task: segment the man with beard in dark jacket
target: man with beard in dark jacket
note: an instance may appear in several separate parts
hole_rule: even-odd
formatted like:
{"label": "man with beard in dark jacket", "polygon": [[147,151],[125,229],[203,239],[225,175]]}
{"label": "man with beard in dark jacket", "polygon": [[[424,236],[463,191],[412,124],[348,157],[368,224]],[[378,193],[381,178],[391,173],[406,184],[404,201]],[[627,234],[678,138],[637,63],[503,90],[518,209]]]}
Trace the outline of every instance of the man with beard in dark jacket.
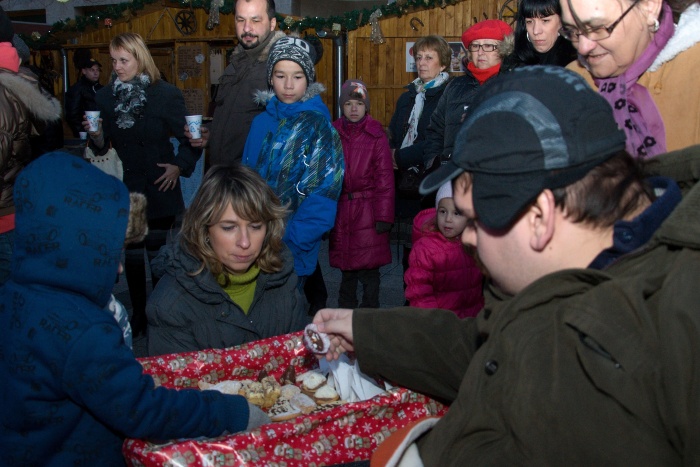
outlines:
{"label": "man with beard in dark jacket", "polygon": [[[202,127],[202,139],[190,139],[190,144],[194,147],[207,147],[207,166],[230,163],[241,159],[246,139],[253,120],[265,107],[253,101],[256,90],[268,88],[266,70],[269,51],[273,43],[280,38],[286,36],[283,32],[275,30],[277,24],[274,0],[237,0],[235,7],[235,21],[238,44],[231,54],[229,63],[221,77],[214,101],[215,107],[211,128]],[[186,136],[191,136],[186,130]]]}
{"label": "man with beard in dark jacket", "polygon": [[82,123],[85,111],[93,111],[98,110],[95,100],[95,95],[97,91],[103,87],[99,82],[101,70],[101,64],[93,58],[86,56],[78,59],[77,66],[80,70],[81,75],[77,82],[69,88],[66,94],[65,105],[65,112],[67,121],[73,133],[74,137],[79,137],[79,133],[84,131]]}
{"label": "man with beard in dark jacket", "polygon": [[[696,465],[700,459],[700,323],[698,278],[700,274],[700,145],[657,157],[642,167],[625,151],[625,134],[618,128],[608,103],[579,77],[560,67],[522,67],[485,85],[468,110],[450,161],[425,179],[421,187],[425,193],[452,179],[455,206],[469,220],[461,241],[475,248],[490,276],[485,306],[476,318],[460,319],[445,310],[321,310],[314,319],[320,330],[331,334],[333,344],[327,358],[334,358],[341,352],[353,349],[362,371],[429,395],[451,405],[443,418],[427,418],[384,442],[373,460],[384,466],[392,455],[409,465]],[[400,436],[415,427],[424,434],[419,438]]]}

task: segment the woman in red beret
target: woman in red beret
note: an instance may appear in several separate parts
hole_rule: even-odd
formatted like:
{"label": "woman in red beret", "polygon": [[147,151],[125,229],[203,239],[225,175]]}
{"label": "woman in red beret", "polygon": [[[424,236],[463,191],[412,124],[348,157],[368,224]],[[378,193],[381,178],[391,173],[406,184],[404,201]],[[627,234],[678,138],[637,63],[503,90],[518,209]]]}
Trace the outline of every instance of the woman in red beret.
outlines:
{"label": "woman in red beret", "polygon": [[[506,23],[499,20],[487,20],[474,24],[462,34],[462,41],[468,52],[467,72],[449,82],[430,120],[430,124],[426,132],[426,142],[424,147],[423,158],[427,167],[446,162],[450,158],[457,133],[464,118],[464,114],[478,88],[485,82],[500,72],[502,60],[512,52],[513,46],[512,28]],[[430,205],[434,205],[434,197],[429,200]]]}

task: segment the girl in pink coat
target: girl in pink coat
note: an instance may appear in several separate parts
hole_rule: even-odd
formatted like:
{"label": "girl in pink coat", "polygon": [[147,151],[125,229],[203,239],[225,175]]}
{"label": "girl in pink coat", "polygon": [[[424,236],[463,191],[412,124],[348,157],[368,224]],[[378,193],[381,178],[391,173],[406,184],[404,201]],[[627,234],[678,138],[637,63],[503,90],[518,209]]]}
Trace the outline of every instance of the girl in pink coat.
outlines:
{"label": "girl in pink coat", "polygon": [[341,138],[345,162],[345,171],[342,190],[338,201],[335,225],[331,232],[329,248],[330,265],[340,269],[342,273],[338,304],[342,308],[356,308],[358,304],[357,295],[358,282],[362,284],[363,292],[360,307],[379,307],[380,267],[391,262],[389,234],[394,217],[394,183],[392,158],[387,137],[381,124],[369,115],[369,98],[366,87],[361,80],[348,80],[343,84],[339,101],[344,116],[332,123]]}
{"label": "girl in pink coat", "polygon": [[436,207],[421,211],[415,217],[413,227],[413,246],[409,258],[409,265],[404,278],[407,285],[406,298],[411,306],[423,308],[438,308],[451,310],[461,318],[477,315],[484,303],[482,288],[483,276],[474,258],[467,251],[459,240],[468,220],[457,211],[452,196],[451,182],[447,182],[439,190],[436,197]]}

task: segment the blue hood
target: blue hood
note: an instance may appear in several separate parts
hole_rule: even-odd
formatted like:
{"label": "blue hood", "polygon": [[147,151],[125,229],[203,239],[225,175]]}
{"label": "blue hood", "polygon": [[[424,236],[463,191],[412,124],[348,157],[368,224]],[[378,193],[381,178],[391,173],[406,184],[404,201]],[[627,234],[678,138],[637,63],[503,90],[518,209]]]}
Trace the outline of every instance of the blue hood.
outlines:
{"label": "blue hood", "polygon": [[287,118],[292,117],[304,111],[315,111],[320,113],[330,121],[331,117],[329,110],[320,97],[320,94],[325,91],[325,87],[320,83],[311,83],[300,101],[290,104],[281,103],[273,91],[258,91],[255,97],[255,101],[260,104],[266,106],[265,110],[273,119],[278,121]]}
{"label": "blue hood", "polygon": [[102,308],[107,304],[115,282],[127,227],[129,211],[129,192],[123,183],[76,156],[61,152],[53,152],[44,155],[27,166],[18,176],[14,188],[16,211],[15,245],[11,280],[18,283],[53,287],[83,295]]}

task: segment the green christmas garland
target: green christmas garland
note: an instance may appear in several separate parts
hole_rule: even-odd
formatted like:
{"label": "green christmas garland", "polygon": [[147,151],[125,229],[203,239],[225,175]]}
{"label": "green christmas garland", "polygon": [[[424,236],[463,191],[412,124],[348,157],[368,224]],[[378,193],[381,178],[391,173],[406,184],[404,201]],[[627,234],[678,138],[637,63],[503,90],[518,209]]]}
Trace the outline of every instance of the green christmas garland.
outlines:
{"label": "green christmas garland", "polygon": [[[326,18],[314,17],[306,17],[296,20],[291,17],[286,18],[278,13],[277,20],[279,28],[284,31],[302,31],[307,29],[326,30],[337,30],[339,25],[341,30],[350,31],[369,24],[370,15],[377,10],[381,11],[382,17],[401,16],[417,9],[427,9],[435,7],[444,7],[457,3],[462,0],[399,0],[389,4],[347,12],[341,15]],[[155,3],[161,0],[132,0],[124,3],[107,6],[102,10],[86,16],[80,16],[73,19],[68,18],[53,24],[51,29],[44,35],[36,33],[29,36],[22,34],[23,39],[30,47],[36,49],[59,46],[60,42],[56,35],[58,33],[82,32],[89,28],[103,26],[106,19],[118,20],[142,9],[147,5]],[[179,0],[183,8],[200,8],[209,11],[211,0]],[[224,4],[220,8],[220,14],[233,14],[236,0],[224,0]]]}

